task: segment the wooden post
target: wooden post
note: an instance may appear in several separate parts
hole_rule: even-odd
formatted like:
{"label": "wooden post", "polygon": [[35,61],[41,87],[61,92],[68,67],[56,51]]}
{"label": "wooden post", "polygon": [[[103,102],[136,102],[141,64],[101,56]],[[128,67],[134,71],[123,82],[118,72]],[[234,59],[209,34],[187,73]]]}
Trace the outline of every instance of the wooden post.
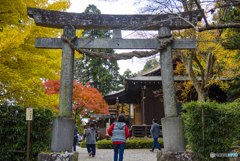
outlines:
{"label": "wooden post", "polygon": [[133,125],[132,130],[132,137],[134,137],[135,131],[135,127]]}
{"label": "wooden post", "polygon": [[144,136],[147,136],[147,131],[148,127],[146,125],[145,128],[145,132]]}
{"label": "wooden post", "polygon": [[27,161],[29,161],[29,154],[30,140],[30,120],[28,120],[28,131],[27,144]]}
{"label": "wooden post", "polygon": [[142,89],[143,99],[142,113],[142,120],[143,118],[142,122],[144,126],[146,124],[145,117],[145,95],[146,97],[145,92],[146,92],[145,89],[146,91],[146,86],[144,85]]}
{"label": "wooden post", "polygon": [[33,120],[33,109],[31,107],[27,107],[29,108],[26,108],[26,119],[28,122],[28,129],[27,144],[27,161],[29,161],[29,151],[30,147],[29,149],[30,145],[30,121]]}

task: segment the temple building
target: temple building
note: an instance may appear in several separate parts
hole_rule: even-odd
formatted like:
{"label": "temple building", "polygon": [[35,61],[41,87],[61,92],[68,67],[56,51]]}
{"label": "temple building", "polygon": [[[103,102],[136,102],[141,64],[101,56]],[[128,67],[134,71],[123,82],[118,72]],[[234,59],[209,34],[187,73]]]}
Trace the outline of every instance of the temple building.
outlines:
{"label": "temple building", "polygon": [[[157,98],[153,91],[162,91],[162,82],[161,67],[159,66],[154,69],[138,77],[130,78],[125,79],[125,88],[119,91],[104,96],[104,100],[110,105],[114,105],[119,102],[119,104],[129,104],[129,116],[128,121],[130,130],[133,126],[135,128],[135,132],[138,127],[142,129],[141,135],[145,135],[149,134],[149,129],[153,118],[157,118],[159,124],[161,124],[161,118],[165,117],[164,112],[163,96],[161,92]],[[217,86],[212,86],[209,90],[209,97],[211,100],[215,100],[219,102],[226,102],[226,94]],[[189,77],[182,74],[174,73],[174,78],[175,82],[180,83],[185,81],[189,81]],[[187,101],[197,100],[197,95],[196,91],[192,90],[188,93]],[[179,116],[183,110],[182,109],[182,103],[177,101],[177,109]],[[181,89],[176,89],[176,97],[180,99],[181,97]],[[173,61],[174,71],[177,65],[177,61],[182,61],[179,59],[174,59]],[[133,128],[133,135],[136,136],[134,130]],[[198,76],[198,79],[201,80],[201,76]],[[118,109],[119,114],[120,113],[121,109]]]}

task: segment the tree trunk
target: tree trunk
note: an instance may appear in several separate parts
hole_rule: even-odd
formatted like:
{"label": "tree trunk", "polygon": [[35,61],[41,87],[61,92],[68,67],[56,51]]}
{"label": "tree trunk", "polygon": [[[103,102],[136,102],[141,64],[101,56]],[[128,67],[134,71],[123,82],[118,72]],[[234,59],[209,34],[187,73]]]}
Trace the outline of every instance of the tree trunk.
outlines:
{"label": "tree trunk", "polygon": [[[208,96],[208,90],[199,90],[199,92],[197,92],[198,94],[198,102],[202,102],[206,101],[206,100]],[[197,91],[198,91],[198,90],[197,90]]]}
{"label": "tree trunk", "polygon": [[94,88],[97,88],[97,83],[98,82],[94,81]]}

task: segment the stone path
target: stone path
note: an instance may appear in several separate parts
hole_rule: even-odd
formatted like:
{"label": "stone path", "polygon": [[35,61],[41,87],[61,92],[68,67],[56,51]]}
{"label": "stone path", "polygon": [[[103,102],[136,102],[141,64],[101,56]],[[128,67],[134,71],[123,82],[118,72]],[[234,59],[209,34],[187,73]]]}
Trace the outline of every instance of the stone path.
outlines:
{"label": "stone path", "polygon": [[[89,157],[87,153],[87,149],[86,148],[82,148],[78,146],[77,145],[77,150],[79,153],[78,161],[112,161],[114,160],[113,157],[114,154],[113,149],[96,149],[96,156],[94,157]],[[125,149],[124,152],[124,161],[156,161],[156,158],[157,150],[156,148],[154,153],[153,153],[148,150],[150,149]]]}

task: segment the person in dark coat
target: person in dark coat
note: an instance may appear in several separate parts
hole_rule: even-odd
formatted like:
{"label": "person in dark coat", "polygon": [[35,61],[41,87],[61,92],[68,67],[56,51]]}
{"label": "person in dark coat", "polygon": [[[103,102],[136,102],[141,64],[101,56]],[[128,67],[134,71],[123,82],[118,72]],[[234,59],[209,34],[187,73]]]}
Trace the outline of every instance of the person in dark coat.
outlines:
{"label": "person in dark coat", "polygon": [[75,125],[74,130],[74,136],[73,147],[75,152],[76,150],[76,146],[78,138],[77,133],[78,133],[78,129],[77,125]]}
{"label": "person in dark coat", "polygon": [[121,161],[123,160],[123,156],[126,140],[129,136],[128,126],[127,128],[126,123],[124,123],[125,119],[123,115],[119,115],[118,120],[112,124],[108,130],[108,133],[111,137],[112,135],[112,140],[114,151],[114,161],[117,161],[118,157],[118,152],[119,154],[119,161]]}
{"label": "person in dark coat", "polygon": [[153,146],[151,150],[149,151],[154,152],[154,149],[156,145],[161,152],[161,147],[158,142],[158,139],[160,130],[160,126],[157,122],[157,119],[154,118],[152,121],[153,124],[150,131],[154,140],[153,142]]}
{"label": "person in dark coat", "polygon": [[87,139],[86,137],[86,143],[85,143],[87,147],[89,154],[89,156],[95,157],[96,153],[96,139],[95,135],[96,137],[96,132],[95,125],[94,123],[90,123],[90,127],[87,132],[86,135]]}

